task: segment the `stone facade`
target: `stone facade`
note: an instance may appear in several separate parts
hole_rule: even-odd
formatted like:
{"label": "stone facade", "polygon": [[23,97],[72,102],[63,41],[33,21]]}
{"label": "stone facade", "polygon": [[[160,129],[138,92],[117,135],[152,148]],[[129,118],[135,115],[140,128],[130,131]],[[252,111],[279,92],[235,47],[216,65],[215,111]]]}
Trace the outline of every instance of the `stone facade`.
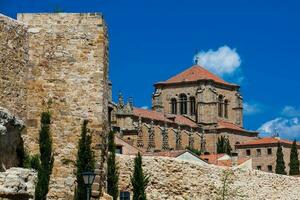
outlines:
{"label": "stone facade", "polygon": [[[282,140],[278,138],[262,138],[264,139],[259,139],[256,141],[251,142],[247,143],[247,142],[242,143],[235,146],[236,152],[237,152],[239,157],[247,157],[252,158],[252,168],[255,169],[261,170],[267,172],[275,173],[276,163],[276,158],[277,158],[276,154],[278,146],[278,142],[282,143],[281,144],[282,149],[284,157],[285,166],[285,170],[288,174],[289,173],[289,169],[290,155],[292,142],[290,141]],[[298,143],[298,154],[300,154],[300,146]],[[264,141],[265,142],[260,142],[260,141]]]}
{"label": "stone facade", "polygon": [[243,102],[242,97],[239,91],[239,86],[234,84],[228,83],[199,66],[194,66],[164,82],[155,83],[155,90],[152,100],[152,110],[134,108],[131,100],[125,103],[121,94],[118,103],[115,107],[113,117],[115,119],[114,126],[118,127],[121,137],[130,144],[148,151],[158,151],[177,150],[191,147],[202,151],[203,152],[216,153],[216,144],[220,136],[224,136],[228,137],[232,148],[236,143],[252,141],[257,138],[258,133],[256,132],[243,129]]}
{"label": "stone facade", "polygon": [[108,45],[107,28],[101,14],[95,13],[80,14],[76,13],[57,13],[53,14],[18,14],[17,21],[0,15],[1,46],[1,61],[0,65],[1,75],[0,93],[1,97],[0,105],[10,110],[25,121],[26,128],[22,136],[27,150],[33,154],[38,152],[38,133],[40,125],[40,114],[47,109],[52,113],[51,131],[53,140],[53,149],[55,158],[48,196],[48,199],[73,199],[75,180],[74,172],[77,150],[77,146],[81,130],[83,119],[88,119],[90,132],[93,137],[93,147],[97,161],[97,175],[93,196],[99,196],[105,184],[105,180],[106,136],[109,128],[108,119]]}
{"label": "stone facade", "polygon": [[[200,200],[213,200],[221,199],[218,193],[221,191],[223,183],[221,179],[224,177],[224,168],[211,165],[201,165],[183,161],[179,161],[173,158],[153,157],[143,157],[143,170],[150,178],[149,186],[146,188],[147,198],[153,200]],[[295,200],[299,199],[300,183],[300,179],[292,177],[285,176],[267,173],[256,170],[247,170],[235,169],[229,179],[233,182],[227,186],[229,193],[237,193],[236,195],[226,196],[226,199],[239,200],[279,200]],[[122,155],[117,157],[120,169],[120,176],[119,183],[120,191],[126,191],[130,192],[132,198],[132,187],[130,181],[130,177],[133,171],[134,156],[128,156]]]}

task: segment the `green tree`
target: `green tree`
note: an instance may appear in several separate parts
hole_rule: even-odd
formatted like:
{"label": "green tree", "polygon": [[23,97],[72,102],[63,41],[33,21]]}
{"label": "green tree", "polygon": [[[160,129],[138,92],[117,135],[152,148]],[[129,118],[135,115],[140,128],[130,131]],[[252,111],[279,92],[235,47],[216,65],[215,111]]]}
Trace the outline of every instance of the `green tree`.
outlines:
{"label": "green tree", "polygon": [[278,146],[276,156],[277,157],[276,160],[276,166],[275,171],[277,174],[281,174],[286,175],[285,168],[285,164],[283,156],[282,148],[280,142],[278,142]]}
{"label": "green tree", "polygon": [[109,194],[114,198],[112,199],[117,200],[119,192],[118,187],[119,174],[118,173],[118,167],[116,164],[116,158],[115,152],[116,148],[114,140],[114,135],[115,135],[113,131],[112,130],[109,134],[108,139],[108,149],[109,153],[107,163],[108,170],[107,175],[107,188],[108,194]]}
{"label": "green tree", "polygon": [[298,152],[297,147],[296,140],[294,140],[291,148],[290,156],[290,160],[289,167],[290,165],[290,170],[289,174],[292,175],[298,175],[300,174],[299,167],[299,163]]}
{"label": "green tree", "polygon": [[87,195],[82,175],[83,172],[92,171],[94,171],[95,165],[95,161],[94,154],[91,148],[92,139],[91,135],[88,134],[88,130],[87,126],[88,124],[88,120],[84,120],[82,127],[81,133],[81,137],[79,141],[78,148],[77,160],[76,164],[77,168],[77,188],[76,190],[77,192],[75,196],[77,200],[81,200],[85,199]]}
{"label": "green tree", "polygon": [[133,200],[147,200],[145,191],[149,182],[149,176],[147,176],[143,173],[142,166],[142,158],[139,152],[138,154],[134,160],[134,172],[132,177],[131,178],[131,183],[133,187]]}
{"label": "green tree", "polygon": [[232,149],[230,145],[230,142],[228,138],[224,136],[220,136],[222,137],[219,137],[216,146],[217,144],[217,152],[218,154],[223,153],[225,153],[229,155],[231,154]]}
{"label": "green tree", "polygon": [[41,128],[39,132],[39,136],[40,158],[40,166],[38,165],[39,161],[38,157],[34,157],[32,162],[34,162],[38,169],[38,180],[35,192],[35,199],[38,200],[46,200],[47,195],[49,188],[49,184],[50,176],[52,172],[52,170],[54,159],[52,152],[52,142],[50,130],[51,116],[50,112],[46,111],[48,112],[43,112],[41,115]]}
{"label": "green tree", "polygon": [[202,154],[201,150],[196,149],[188,146],[187,148],[186,146],[186,149],[199,156]]}

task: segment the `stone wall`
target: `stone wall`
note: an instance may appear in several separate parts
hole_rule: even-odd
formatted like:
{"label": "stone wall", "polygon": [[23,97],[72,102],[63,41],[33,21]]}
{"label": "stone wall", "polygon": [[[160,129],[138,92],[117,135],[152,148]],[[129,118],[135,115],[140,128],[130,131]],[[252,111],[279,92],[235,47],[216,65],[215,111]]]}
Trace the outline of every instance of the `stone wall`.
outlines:
{"label": "stone wall", "polygon": [[[218,192],[220,192],[222,183],[221,178],[224,177],[224,168],[220,168],[216,166],[208,165],[207,167],[187,162],[176,160],[172,158],[154,157],[143,157],[143,166],[144,172],[150,176],[150,182],[146,191],[148,199],[155,200],[213,200],[219,197]],[[247,200],[251,199],[256,200],[279,200],[294,200],[299,199],[300,191],[300,179],[292,177],[285,176],[267,173],[256,170],[244,170],[236,169],[230,178],[233,184],[229,184],[229,192],[234,192],[238,194],[227,199],[242,199]],[[119,183],[120,191],[132,191],[130,181],[130,177],[132,174],[134,156],[128,156],[122,155],[117,157],[120,169],[120,176]]]}
{"label": "stone wall", "polygon": [[30,200],[34,199],[34,195],[35,187],[37,180],[37,174],[34,170],[19,168],[10,168],[9,170],[0,173],[0,200]]}
{"label": "stone wall", "polygon": [[57,13],[53,14],[18,14],[18,20],[24,23],[28,28],[29,58],[27,80],[26,79],[27,93],[26,104],[28,108],[26,115],[26,133],[23,135],[25,147],[33,154],[38,152],[38,133],[40,125],[40,114],[48,108],[52,115],[52,121],[51,130],[53,141],[53,149],[55,158],[48,196],[48,199],[73,199],[75,180],[75,173],[74,173],[77,151],[77,146],[81,130],[83,119],[88,119],[90,131],[93,136],[93,146],[97,160],[98,174],[102,177],[97,179],[98,181],[93,188],[99,192],[103,185],[103,159],[101,159],[101,148],[105,148],[106,135],[108,127],[107,111],[108,103],[108,42],[106,28],[102,15],[95,13],[80,14],[72,13]]}
{"label": "stone wall", "polygon": [[28,65],[27,67],[28,57],[28,42],[27,38],[28,36],[26,26],[19,22],[15,20],[0,14],[0,106],[7,108],[11,112],[18,117],[24,119],[26,114],[26,87],[25,80],[27,73]]}

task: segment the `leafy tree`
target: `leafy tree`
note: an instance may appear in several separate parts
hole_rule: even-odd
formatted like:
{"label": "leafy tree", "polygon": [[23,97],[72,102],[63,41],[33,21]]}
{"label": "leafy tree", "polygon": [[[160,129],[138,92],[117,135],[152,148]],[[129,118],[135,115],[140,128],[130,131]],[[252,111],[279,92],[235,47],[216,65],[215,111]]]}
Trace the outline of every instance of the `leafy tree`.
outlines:
{"label": "leafy tree", "polygon": [[[40,156],[40,166],[36,166],[36,168],[40,168],[38,170],[38,180],[35,192],[35,199],[38,200],[46,200],[47,195],[49,188],[49,184],[50,176],[52,172],[52,170],[54,159],[52,152],[52,142],[50,130],[51,116],[50,112],[43,112],[41,116],[41,128],[39,132],[39,136]],[[32,161],[31,161],[33,165],[38,165],[39,161],[38,156],[35,156]]]}
{"label": "leafy tree", "polygon": [[81,137],[79,141],[78,148],[77,163],[76,161],[77,171],[77,192],[75,196],[77,200],[81,200],[85,199],[87,195],[82,174],[84,172],[90,171],[94,171],[95,165],[95,161],[94,154],[91,148],[92,139],[91,135],[88,134],[88,127],[87,129],[88,120],[84,120],[81,132]]}
{"label": "leafy tree", "polygon": [[289,174],[292,175],[298,175],[300,174],[299,167],[299,163],[298,152],[297,147],[296,140],[294,140],[291,148],[290,156],[290,160],[289,167],[290,165],[290,170]]}
{"label": "leafy tree", "polygon": [[285,164],[283,156],[282,148],[280,142],[278,142],[278,146],[276,156],[277,157],[276,160],[276,166],[275,171],[277,174],[281,174],[286,175],[285,168]]}
{"label": "leafy tree", "polygon": [[232,149],[230,145],[230,142],[228,138],[224,136],[222,136],[218,138],[217,145],[217,151],[218,155],[220,153],[225,153],[229,155],[231,154]]}
{"label": "leafy tree", "polygon": [[132,177],[131,178],[131,183],[133,187],[133,200],[147,200],[145,191],[149,182],[149,176],[147,176],[143,173],[142,166],[142,158],[139,152],[138,154],[134,160],[134,172]]}
{"label": "leafy tree", "polygon": [[116,148],[114,140],[114,135],[115,135],[113,131],[112,130],[109,134],[108,139],[108,149],[109,153],[107,163],[108,170],[107,175],[107,188],[108,194],[109,194],[114,198],[112,199],[117,200],[119,191],[118,188],[118,179],[119,181],[118,166],[116,165],[115,152]]}

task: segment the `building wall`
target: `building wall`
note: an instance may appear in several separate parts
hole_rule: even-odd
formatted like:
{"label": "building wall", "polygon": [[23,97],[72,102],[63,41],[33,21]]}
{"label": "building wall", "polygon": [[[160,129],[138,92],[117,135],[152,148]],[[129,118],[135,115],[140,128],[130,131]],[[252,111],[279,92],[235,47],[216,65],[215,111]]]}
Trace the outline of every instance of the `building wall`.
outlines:
{"label": "building wall", "polygon": [[28,35],[26,27],[23,23],[18,22],[15,20],[0,14],[0,106],[5,108],[9,110],[12,114],[22,119],[25,119],[26,113],[26,86],[25,81],[27,73],[28,65]]}
{"label": "building wall", "polygon": [[[209,124],[213,123],[217,123],[218,120],[225,120],[243,127],[242,111],[242,107],[238,109],[238,99],[237,95],[239,92],[237,88],[222,86],[212,83],[214,82],[206,83],[185,83],[173,85],[169,85],[157,86],[156,91],[153,97],[153,108],[157,111],[171,113],[171,99],[174,98],[177,100],[177,114],[181,113],[180,112],[179,99],[180,94],[186,94],[188,102],[187,107],[187,115],[199,123]],[[224,96],[224,100],[228,100],[228,117],[219,117],[218,114],[217,105],[218,95]],[[190,110],[190,104],[189,97],[196,97],[196,104],[198,115],[197,119],[195,115],[191,115]],[[164,109],[156,108],[156,107],[157,104],[161,104]]]}
{"label": "building wall", "polygon": [[[24,23],[28,26],[29,60],[27,79],[25,83],[27,87],[27,95],[26,104],[29,108],[26,115],[27,120],[26,123],[27,129],[24,138],[25,145],[30,152],[34,153],[38,152],[38,133],[40,125],[40,114],[48,108],[52,115],[52,123],[51,130],[53,141],[53,149],[55,157],[54,165],[50,185],[50,190],[48,194],[48,199],[73,199],[75,181],[74,164],[76,160],[77,146],[84,118],[90,121],[89,126],[93,139],[93,147],[97,160],[101,161],[101,148],[106,141],[104,139],[108,129],[107,109],[108,105],[108,42],[105,24],[101,14],[73,14],[57,13],[55,14],[18,14],[18,20]],[[98,166],[103,169],[103,161]],[[101,179],[104,179],[102,172]]]}
{"label": "building wall", "polygon": [[[252,168],[257,170],[257,166],[261,166],[261,170],[264,171],[269,172],[273,172],[275,173],[276,164],[276,160],[277,144],[274,145],[261,147],[257,147],[247,148],[237,149],[238,155],[242,157],[243,156],[247,156],[246,151],[246,150],[250,150],[251,152],[251,156],[248,156],[252,158]],[[282,146],[283,153],[284,155],[284,160],[287,174],[288,173],[289,173],[290,152],[290,147],[288,147]],[[272,153],[270,156],[267,152],[269,148],[272,149]],[[261,155],[257,155],[257,149],[261,149]],[[268,171],[268,165],[272,166],[272,171]],[[300,150],[298,150],[298,153],[300,153]]]}

